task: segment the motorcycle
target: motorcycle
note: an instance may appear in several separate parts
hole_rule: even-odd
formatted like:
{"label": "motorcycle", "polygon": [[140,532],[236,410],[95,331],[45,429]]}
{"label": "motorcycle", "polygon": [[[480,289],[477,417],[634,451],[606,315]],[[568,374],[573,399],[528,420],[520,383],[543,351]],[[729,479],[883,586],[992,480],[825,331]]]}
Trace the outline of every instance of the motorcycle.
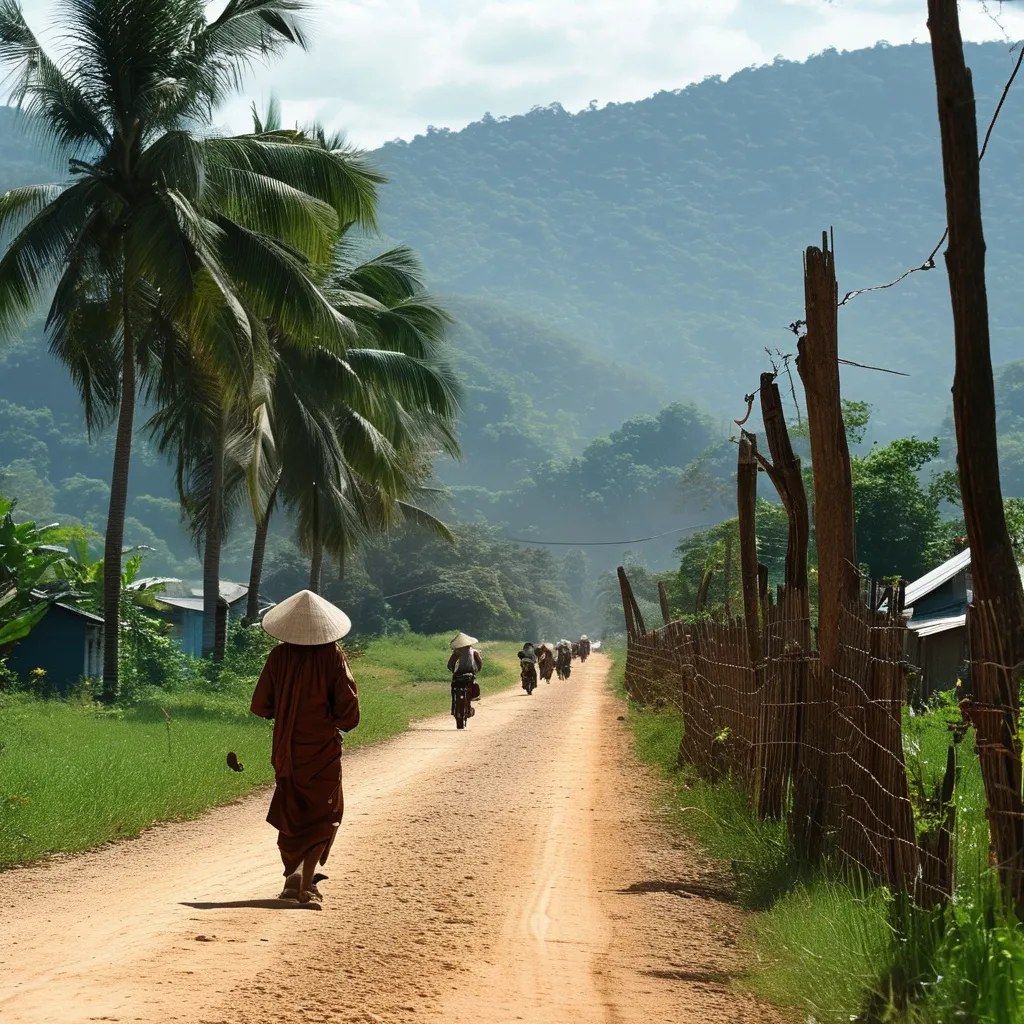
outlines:
{"label": "motorcycle", "polygon": [[451,686],[451,713],[455,719],[457,729],[464,729],[469,719],[474,713],[472,706],[474,691],[477,687],[475,677],[471,674],[454,675]]}
{"label": "motorcycle", "polygon": [[538,679],[536,666],[535,662],[523,661],[521,669],[521,684],[527,695],[531,695],[538,684]]}

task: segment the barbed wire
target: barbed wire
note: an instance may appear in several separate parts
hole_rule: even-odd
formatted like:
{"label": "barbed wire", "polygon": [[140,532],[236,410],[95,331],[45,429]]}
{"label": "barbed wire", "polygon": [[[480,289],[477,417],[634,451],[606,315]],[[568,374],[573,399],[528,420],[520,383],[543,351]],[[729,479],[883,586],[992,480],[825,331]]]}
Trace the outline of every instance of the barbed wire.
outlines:
{"label": "barbed wire", "polygon": [[[851,290],[837,303],[837,307],[841,308],[860,295],[890,289],[901,283],[913,274],[934,269],[936,265],[935,257],[948,238],[949,229],[947,225],[940,239],[922,263],[905,271],[894,279],[882,284]],[[979,156],[979,162],[985,157],[996,123],[1004,106],[1010,90],[1024,62],[1024,47],[1018,42],[1011,50],[1015,49],[1019,51],[1012,71],[1004,86],[987,128]],[[796,320],[788,325],[788,330],[798,337],[806,326],[806,320]],[[898,373],[898,371],[883,370],[883,372]],[[883,369],[876,367],[863,367],[870,369]],[[847,364],[857,366],[862,364]]]}

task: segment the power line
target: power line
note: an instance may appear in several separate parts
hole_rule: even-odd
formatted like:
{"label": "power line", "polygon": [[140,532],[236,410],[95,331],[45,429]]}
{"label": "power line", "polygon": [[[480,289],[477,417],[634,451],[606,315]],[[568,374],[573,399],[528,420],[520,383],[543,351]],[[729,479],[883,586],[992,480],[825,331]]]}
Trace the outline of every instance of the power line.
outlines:
{"label": "power line", "polygon": [[[717,522],[686,527],[647,537],[628,540],[592,542],[568,541],[548,541],[508,537],[503,538],[509,542],[524,544],[532,546],[564,546],[575,547],[598,546],[620,546],[641,543],[682,533],[693,532],[719,525]],[[421,585],[398,593],[384,596],[380,599],[386,601],[399,597],[425,590],[449,585],[452,580],[445,580]],[[462,575],[470,575],[477,570],[468,570]]]}
{"label": "power line", "polygon": [[705,523],[670,531],[652,536],[627,540],[593,542],[571,541],[549,541],[508,537],[504,538],[510,542],[538,546],[563,546],[576,547],[599,546],[620,546],[641,543],[682,533],[697,531],[718,525],[718,523]]}

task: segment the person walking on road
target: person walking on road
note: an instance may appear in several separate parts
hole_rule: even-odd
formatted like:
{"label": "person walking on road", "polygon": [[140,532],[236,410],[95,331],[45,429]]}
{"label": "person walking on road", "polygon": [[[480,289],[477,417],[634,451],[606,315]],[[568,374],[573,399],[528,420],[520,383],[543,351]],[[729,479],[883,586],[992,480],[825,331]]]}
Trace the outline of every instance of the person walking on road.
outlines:
{"label": "person walking on road", "polygon": [[314,881],[315,866],[325,864],[343,817],[342,760],[342,735],[359,724],[358,690],[346,657],[337,642],[351,630],[350,618],[328,601],[305,589],[277,605],[263,616],[263,630],[281,642],[269,654],[252,697],[251,712],[274,722],[271,760],[277,782],[266,820],[278,830],[278,845],[286,880],[280,898],[305,903],[323,898]]}
{"label": "person walking on road", "polygon": [[555,670],[555,660],[554,647],[546,641],[542,641],[539,650],[538,666],[540,672],[540,676],[545,682],[550,683],[553,674]]}
{"label": "person walking on road", "polygon": [[559,679],[568,679],[571,671],[572,649],[568,641],[564,639],[558,643],[556,650],[556,666]]}

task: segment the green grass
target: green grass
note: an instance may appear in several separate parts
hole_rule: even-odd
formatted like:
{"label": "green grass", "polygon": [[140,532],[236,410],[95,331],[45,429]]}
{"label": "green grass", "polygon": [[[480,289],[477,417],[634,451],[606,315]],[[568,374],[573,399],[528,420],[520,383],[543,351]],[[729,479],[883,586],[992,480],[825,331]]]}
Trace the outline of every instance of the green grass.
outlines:
{"label": "green grass", "polygon": [[[957,885],[955,898],[945,911],[923,911],[884,888],[870,886],[826,867],[811,870],[797,861],[783,825],[757,820],[740,789],[727,781],[711,786],[675,764],[683,727],[681,716],[672,710],[653,711],[630,704],[628,716],[639,757],[659,769],[667,783],[658,797],[667,816],[711,854],[730,865],[739,902],[752,910],[745,938],[750,970],[738,984],[764,1000],[796,1010],[806,1021],[928,1024],[967,1021],[983,1024],[1011,1024],[1024,1019],[1024,930],[1003,902],[995,876],[987,864],[988,837],[980,772],[971,735],[958,746],[960,769],[957,791]],[[910,777],[920,774],[929,792],[943,775],[950,736],[945,708],[905,720],[905,744]],[[613,683],[622,694],[624,655],[613,648]]]}
{"label": "green grass", "polygon": [[[248,706],[255,680],[251,673],[227,670],[217,685],[189,682],[168,690],[145,689],[131,706],[108,711],[90,702],[43,701],[20,695],[0,694],[0,867],[28,862],[50,853],[79,851],[116,839],[134,836],[156,822],[193,817],[211,806],[241,797],[257,786],[274,781],[269,759],[272,725],[249,714]],[[345,740],[347,749],[387,738],[406,730],[411,720],[448,710],[447,637],[403,636],[373,640],[352,662],[360,693],[361,723]],[[514,644],[484,644],[485,665],[480,681],[484,696],[519,682]],[[226,769],[225,755],[233,749],[246,769],[241,775]]]}

